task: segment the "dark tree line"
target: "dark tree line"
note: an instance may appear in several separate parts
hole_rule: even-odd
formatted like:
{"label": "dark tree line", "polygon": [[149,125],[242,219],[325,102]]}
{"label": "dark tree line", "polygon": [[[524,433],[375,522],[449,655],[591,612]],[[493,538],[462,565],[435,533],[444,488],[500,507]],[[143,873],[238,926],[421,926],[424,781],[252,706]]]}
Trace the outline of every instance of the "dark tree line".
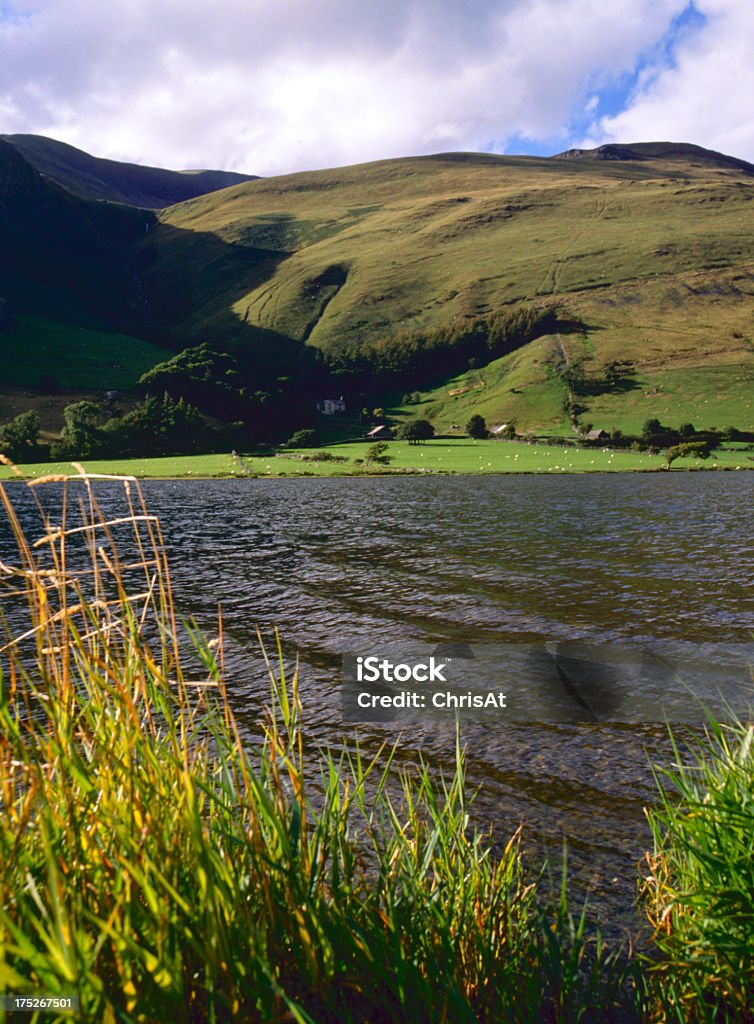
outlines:
{"label": "dark tree line", "polygon": [[15,462],[33,462],[46,459],[101,458],[195,453],[212,448],[221,438],[194,407],[181,399],[176,402],[165,394],[159,398],[150,396],[125,414],[115,416],[112,410],[91,401],[85,400],[69,404],[63,411],[64,424],[58,441],[49,447],[39,443],[40,420],[36,412],[28,411],[17,416],[10,422],[0,426],[0,452]]}
{"label": "dark tree line", "polygon": [[215,433],[195,407],[180,399],[176,402],[166,393],[160,398],[149,396],[133,409],[120,416],[108,416],[102,407],[90,401],[81,401],[67,406],[64,411],[64,425],[59,438],[51,447],[51,455],[54,459],[173,455],[198,453],[212,447]]}
{"label": "dark tree line", "polygon": [[555,315],[553,309],[521,307],[491,316],[458,321],[442,327],[400,331],[374,338],[355,340],[326,356],[329,369],[343,381],[350,382],[351,386],[373,385],[376,377],[387,387],[399,382],[402,388],[424,385],[429,381],[451,376],[475,366],[480,367],[520,347],[555,327]]}
{"label": "dark tree line", "polygon": [[185,350],[154,367],[140,378],[139,384],[148,394],[156,396],[167,394],[175,401],[181,400],[224,422],[235,423],[240,443],[280,439],[295,429],[307,426],[313,421],[315,400],[326,392],[328,375],[322,364],[321,356],[315,350],[300,346],[302,353],[300,359],[291,364],[286,375],[263,379],[260,385],[253,363],[247,362],[245,353],[232,354],[215,350],[205,343]]}

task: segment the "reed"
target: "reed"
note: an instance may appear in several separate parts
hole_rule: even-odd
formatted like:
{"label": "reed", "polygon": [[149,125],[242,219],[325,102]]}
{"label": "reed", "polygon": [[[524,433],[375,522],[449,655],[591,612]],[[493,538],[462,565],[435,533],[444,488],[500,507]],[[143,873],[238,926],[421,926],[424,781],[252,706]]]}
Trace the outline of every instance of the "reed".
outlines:
{"label": "reed", "polygon": [[[425,764],[409,773],[396,768],[393,747],[369,759],[356,743],[338,756],[327,750],[312,754],[306,742],[298,676],[286,676],[279,649],[269,661],[269,705],[260,709],[260,744],[243,743],[228,702],[222,662],[222,623],[212,640],[178,623],[159,523],[149,512],[133,478],[107,483],[107,510],[98,498],[99,480],[83,473],[78,479],[47,478],[24,489],[25,514],[18,512],[19,491],[0,490],[19,556],[15,565],[0,563],[0,590],[7,628],[0,652],[0,992],[79,996],[81,1021],[124,1022],[456,1022],[608,1020],[625,993],[627,975],[615,956],[587,937],[583,917],[574,919],[563,896],[551,914],[543,910],[522,865],[520,831],[493,857],[491,837],[472,828],[459,744],[453,778],[437,780]],[[41,526],[37,537],[29,534],[30,501]],[[110,512],[116,485],[125,511]],[[52,513],[39,495],[55,487]]]}
{"label": "reed", "polygon": [[696,739],[682,751],[676,744],[676,766],[658,776],[659,805],[649,816],[655,840],[655,851],[649,858],[645,889],[649,917],[654,925],[656,956],[651,966],[652,989],[659,1019],[682,1022],[754,1021],[754,750],[754,726],[737,720],[723,724],[710,717],[705,739]]}

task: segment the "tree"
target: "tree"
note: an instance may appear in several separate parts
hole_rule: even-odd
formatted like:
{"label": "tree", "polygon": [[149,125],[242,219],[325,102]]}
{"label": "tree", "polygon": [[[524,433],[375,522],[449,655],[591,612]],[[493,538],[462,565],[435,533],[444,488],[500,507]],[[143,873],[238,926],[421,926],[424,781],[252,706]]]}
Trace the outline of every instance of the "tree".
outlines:
{"label": "tree", "polygon": [[102,429],[104,447],[107,452],[117,455],[187,454],[200,450],[207,439],[208,431],[206,423],[195,408],[181,399],[175,403],[166,391],[161,399],[151,395],[124,416],[110,418]]}
{"label": "tree", "polygon": [[708,459],[712,454],[712,448],[708,442],[685,442],[666,449],[665,456],[667,463],[667,468],[669,469],[673,461],[679,458],[698,458],[704,460]]}
{"label": "tree", "polygon": [[392,459],[392,456],[387,454],[389,446],[386,442],[377,442],[369,447],[365,455],[364,462],[367,465],[375,464],[388,465]]}
{"label": "tree", "polygon": [[488,430],[484,418],[480,415],[476,414],[471,416],[466,425],[466,432],[469,437],[476,439],[484,439],[488,437]]}
{"label": "tree", "polygon": [[607,390],[611,390],[616,389],[621,386],[631,386],[636,371],[633,362],[629,360],[622,359],[611,361],[606,364],[604,372],[604,385]]}
{"label": "tree", "polygon": [[12,421],[0,427],[0,449],[7,457],[16,462],[27,461],[33,461],[38,452],[38,435],[40,427],[39,415],[34,411],[30,410],[16,416]]}
{"label": "tree", "polygon": [[319,433],[315,429],[307,428],[295,432],[288,440],[287,446],[291,448],[311,448],[320,446],[322,443]]}
{"label": "tree", "polygon": [[399,440],[406,440],[411,444],[418,444],[433,437],[435,433],[433,425],[427,419],[417,419],[405,422],[399,429],[397,436]]}
{"label": "tree", "polygon": [[139,384],[153,394],[161,394],[166,391],[174,398],[183,397],[187,400],[197,403],[217,390],[231,390],[240,386],[237,362],[230,354],[213,350],[205,342],[197,346],[183,350],[164,362],[157,364],[139,378]]}
{"label": "tree", "polygon": [[63,413],[64,422],[59,441],[51,447],[52,458],[88,458],[100,454],[103,446],[103,435],[100,427],[101,409],[92,402],[85,400],[66,406]]}
{"label": "tree", "polygon": [[577,358],[572,360],[563,367],[561,371],[561,377],[566,388],[572,395],[583,395],[587,393],[589,389],[586,373],[583,363],[583,358]]}
{"label": "tree", "polygon": [[654,437],[665,432],[661,422],[658,418],[650,418],[645,421],[642,430],[642,435],[646,440],[650,440]]}

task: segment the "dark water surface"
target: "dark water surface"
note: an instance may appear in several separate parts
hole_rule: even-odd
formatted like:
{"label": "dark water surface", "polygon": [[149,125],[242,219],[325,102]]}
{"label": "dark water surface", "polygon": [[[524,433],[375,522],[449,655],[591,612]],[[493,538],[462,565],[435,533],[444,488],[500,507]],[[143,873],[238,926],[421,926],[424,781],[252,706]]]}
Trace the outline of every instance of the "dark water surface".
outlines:
{"label": "dark water surface", "polygon": [[[211,631],[221,601],[227,642],[230,689],[238,717],[251,726],[267,697],[268,687],[258,655],[256,626],[268,640],[278,626],[287,658],[298,658],[308,734],[313,741],[337,746],[357,733],[368,746],[399,735],[393,726],[342,724],[339,703],[340,652],[400,641],[494,643],[578,638],[596,643],[667,638],[699,643],[748,641],[754,630],[754,473],[673,474],[271,480],[147,481],[142,486],[150,510],[161,517],[179,607]],[[464,724],[471,786],[481,786],[474,813],[502,844],[522,820],[526,846],[539,856],[543,845],[559,860],[562,838],[567,836],[571,874],[594,891],[595,908],[617,928],[630,925],[637,864],[650,839],[642,811],[655,792],[647,759],[670,760],[664,727],[603,725],[497,726]],[[421,753],[439,768],[452,766],[453,728],[430,723],[414,727],[400,739],[403,761],[410,764]]]}

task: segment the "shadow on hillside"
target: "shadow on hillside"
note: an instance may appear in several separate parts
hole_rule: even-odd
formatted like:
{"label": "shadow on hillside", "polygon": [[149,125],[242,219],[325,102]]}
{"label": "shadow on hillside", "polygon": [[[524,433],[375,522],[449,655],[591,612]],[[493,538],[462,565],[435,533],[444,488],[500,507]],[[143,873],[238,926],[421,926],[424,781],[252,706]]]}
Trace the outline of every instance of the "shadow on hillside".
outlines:
{"label": "shadow on hillside", "polygon": [[173,349],[181,349],[205,342],[215,349],[226,349],[236,356],[240,364],[257,370],[262,380],[301,371],[303,363],[314,362],[314,351],[295,338],[242,320],[231,308],[239,299],[273,277],[278,266],[294,253],[288,250],[254,247],[224,241],[212,232],[197,232],[159,223],[149,231],[133,252],[133,272],[139,286],[142,329],[152,340]]}
{"label": "shadow on hillside", "polygon": [[606,329],[603,325],[595,324],[589,324],[579,320],[563,318],[556,321],[555,326],[556,330],[563,335],[569,336],[574,334],[587,335],[600,332]]}
{"label": "shadow on hillside", "polygon": [[609,381],[598,380],[592,381],[588,381],[581,385],[578,391],[578,395],[585,398],[590,397],[595,397],[607,394],[617,394],[622,395],[635,390],[641,386],[639,384],[632,375],[627,374],[617,379]]}

